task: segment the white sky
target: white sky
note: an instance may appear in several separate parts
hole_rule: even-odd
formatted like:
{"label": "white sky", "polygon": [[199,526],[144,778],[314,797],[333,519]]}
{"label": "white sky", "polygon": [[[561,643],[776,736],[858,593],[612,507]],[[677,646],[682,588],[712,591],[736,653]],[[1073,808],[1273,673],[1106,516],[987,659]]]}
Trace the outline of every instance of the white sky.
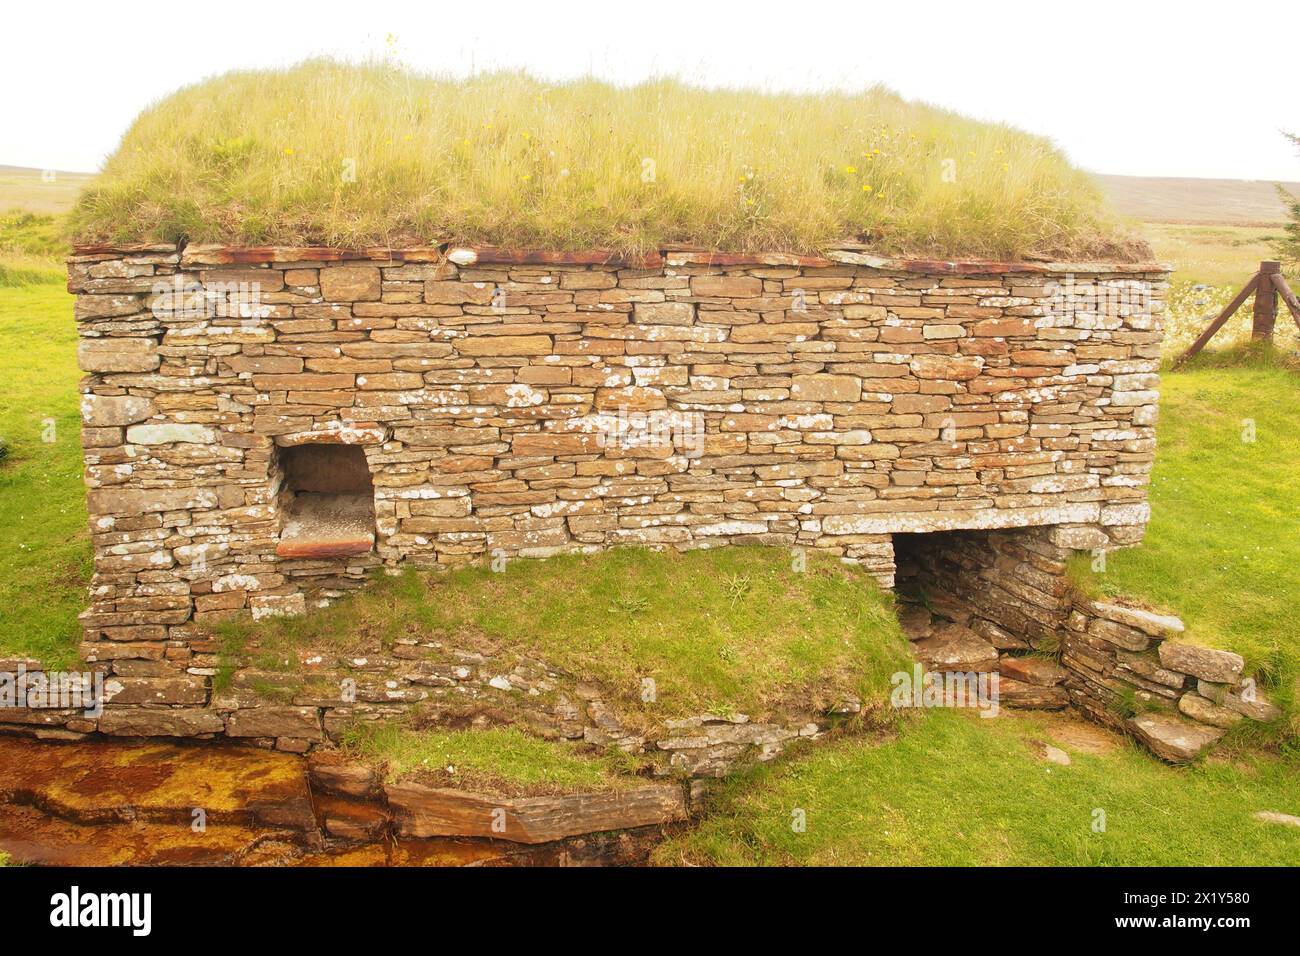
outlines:
{"label": "white sky", "polygon": [[205,5],[98,0],[92,4],[6,3],[0,77],[5,122],[0,123],[0,163],[77,171],[97,168],[140,109],[179,86],[236,67],[285,65],[322,52],[352,58],[383,54],[391,32],[400,60],[418,69],[459,73],[494,67],[521,67],[554,79],[590,72],[621,83],[667,73],[710,85],[743,85],[806,90],[886,84],[902,94],[1050,136],[1085,168],[1106,173],[1299,180],[1300,158],[1278,130],[1300,131],[1300,81],[1292,46],[1300,32],[1300,3],[1239,0],[1024,2],[921,0],[891,3],[697,0],[692,2],[541,0],[331,2],[294,3],[234,0]]}

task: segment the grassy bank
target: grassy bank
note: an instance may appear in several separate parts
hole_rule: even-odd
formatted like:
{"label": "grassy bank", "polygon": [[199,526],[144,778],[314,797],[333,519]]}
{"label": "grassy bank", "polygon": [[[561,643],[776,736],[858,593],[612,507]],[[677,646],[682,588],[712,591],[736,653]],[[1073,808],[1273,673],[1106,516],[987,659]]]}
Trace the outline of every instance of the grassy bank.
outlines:
{"label": "grassy bank", "polygon": [[[378,580],[377,586],[308,617],[271,619],[258,625],[235,622],[220,628],[234,654],[255,637],[258,666],[269,669],[297,660],[296,647],[325,647],[353,653],[378,650],[402,636],[445,640],[454,646],[504,648],[529,654],[607,689],[610,695],[654,718],[691,715],[705,712],[761,714],[785,704],[807,710],[815,694],[849,693],[884,698],[891,674],[905,665],[908,653],[888,598],[867,574],[825,557],[809,556],[806,571],[794,571],[788,551],[748,547],[682,553],[626,548],[598,555],[561,556],[542,561],[512,561],[501,574],[482,567]],[[654,680],[654,703],[642,701],[643,679]]]}
{"label": "grassy bank", "polygon": [[75,229],[83,238],[109,241],[176,240],[246,244],[317,242],[348,246],[447,240],[557,248],[606,247],[639,252],[672,241],[726,249],[816,251],[839,239],[867,239],[880,251],[1017,258],[1032,253],[1073,259],[1145,252],[1113,224],[1096,185],[1044,138],[904,99],[879,87],[864,93],[772,94],[749,90],[704,90],[666,79],[622,88],[589,79],[553,85],[516,72],[482,75],[462,80],[419,75],[386,65],[350,65],[318,59],[289,69],[234,72],[182,90],[141,114],[74,212]]}
{"label": "grassy bank", "polygon": [[630,758],[618,753],[596,754],[569,743],[544,740],[511,727],[494,727],[469,730],[411,730],[390,724],[358,724],[345,733],[344,746],[350,755],[362,761],[384,766],[387,778],[396,781],[415,780],[426,784],[509,795],[530,795],[600,790],[623,787],[637,779],[619,772],[629,766]]}

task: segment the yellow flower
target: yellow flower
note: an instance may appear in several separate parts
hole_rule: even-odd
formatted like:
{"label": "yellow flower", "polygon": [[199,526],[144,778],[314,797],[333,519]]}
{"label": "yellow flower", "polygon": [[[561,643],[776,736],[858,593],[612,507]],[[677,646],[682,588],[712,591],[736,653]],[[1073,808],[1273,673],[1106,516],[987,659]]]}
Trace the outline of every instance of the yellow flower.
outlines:
{"label": "yellow flower", "polygon": [[294,150],[290,147],[286,147],[284,150],[284,155],[289,156],[294,155]]}
{"label": "yellow flower", "polygon": [[862,189],[863,192],[868,193],[872,192],[872,186],[869,184],[863,184]]}
{"label": "yellow flower", "polygon": [[522,176],[522,181],[527,182],[531,179],[531,175],[530,174],[526,174]]}
{"label": "yellow flower", "polygon": [[856,167],[850,165],[844,167],[846,174],[853,174],[857,172]]}

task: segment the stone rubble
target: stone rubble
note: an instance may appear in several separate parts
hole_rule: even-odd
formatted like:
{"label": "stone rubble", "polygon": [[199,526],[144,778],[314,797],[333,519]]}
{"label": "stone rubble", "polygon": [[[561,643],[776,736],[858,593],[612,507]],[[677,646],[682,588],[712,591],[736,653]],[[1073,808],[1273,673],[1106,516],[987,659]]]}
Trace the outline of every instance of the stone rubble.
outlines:
{"label": "stone rubble", "polygon": [[[1226,729],[1245,719],[1272,721],[1282,715],[1253,681],[1245,683],[1244,660],[1235,653],[1189,644],[1182,620],[1117,601],[1093,601],[1076,593],[1066,576],[1066,563],[1079,541],[1068,529],[1031,528],[983,533],[970,531],[895,539],[899,557],[899,590],[905,598],[919,593],[938,616],[965,623],[939,626],[962,629],[969,647],[949,669],[977,671],[995,648],[1003,652],[991,666],[999,671],[1002,699],[1008,706],[1061,707],[1071,704],[1090,719],[1133,735],[1166,761],[1187,762],[1218,741]],[[918,659],[937,669],[946,669],[928,650],[934,636],[914,642]],[[1005,634],[1024,636],[1026,647],[1039,655],[1000,645],[993,638]],[[914,628],[920,615],[913,609],[904,616],[905,627]],[[972,637],[984,641],[984,649],[973,649]],[[941,629],[926,621],[929,634]]]}

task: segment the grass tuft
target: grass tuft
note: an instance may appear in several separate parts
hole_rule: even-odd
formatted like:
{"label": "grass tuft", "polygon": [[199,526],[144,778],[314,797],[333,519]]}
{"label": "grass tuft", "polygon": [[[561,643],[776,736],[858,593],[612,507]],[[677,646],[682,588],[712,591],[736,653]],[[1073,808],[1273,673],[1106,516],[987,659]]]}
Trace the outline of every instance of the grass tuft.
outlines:
{"label": "grass tuft", "polygon": [[348,64],[319,58],[284,70],[236,71],[183,89],[140,115],[72,213],[74,231],[83,241],[189,241],[243,244],[320,243],[343,246],[454,241],[557,248],[605,247],[636,253],[678,241],[731,250],[817,251],[838,240],[858,239],[884,252],[995,257],[1128,258],[1145,256],[1145,244],[1120,231],[1105,209],[1097,186],[1046,139],[901,98],[882,87],[858,93],[777,94],[741,89],[704,90],[667,78],[621,88],[592,79],[552,84],[521,73],[495,73],[460,79],[416,74],[388,64]]}
{"label": "grass tuft", "polygon": [[344,732],[343,747],[366,762],[385,765],[389,780],[409,779],[462,789],[486,789],[497,793],[520,794],[559,793],[608,789],[626,784],[634,778],[619,774],[629,759],[622,755],[588,754],[569,744],[544,740],[509,726],[460,730],[412,730],[393,723],[357,723]]}

